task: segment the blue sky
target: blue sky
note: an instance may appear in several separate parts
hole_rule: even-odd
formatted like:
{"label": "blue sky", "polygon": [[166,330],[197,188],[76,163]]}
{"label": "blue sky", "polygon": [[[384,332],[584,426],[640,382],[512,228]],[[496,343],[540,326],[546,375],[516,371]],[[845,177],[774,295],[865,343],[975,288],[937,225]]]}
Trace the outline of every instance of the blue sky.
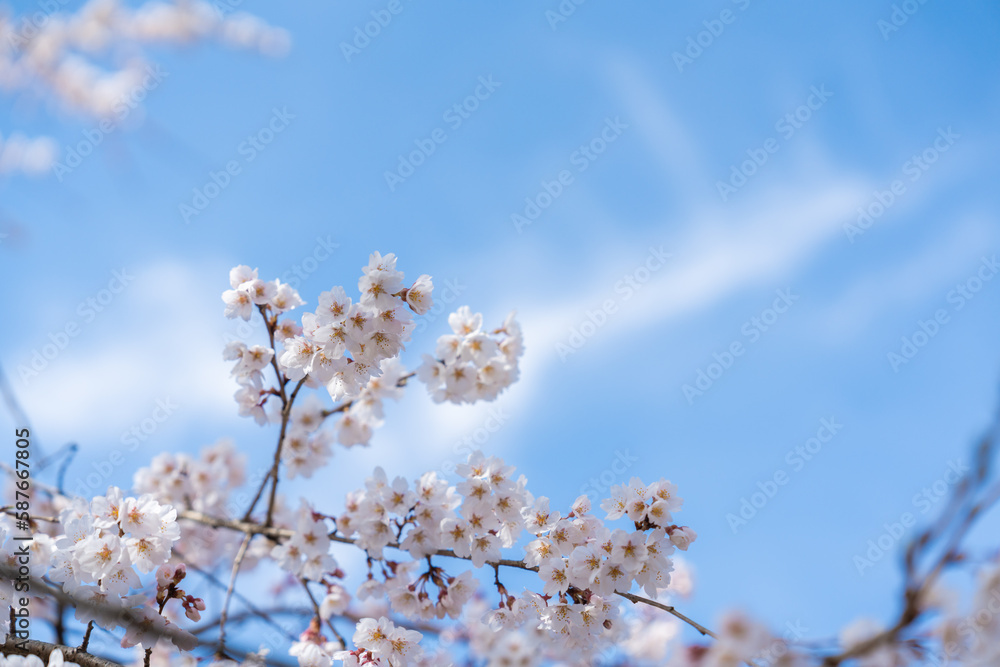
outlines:
{"label": "blue sky", "polygon": [[[0,274],[9,284],[1,360],[47,449],[72,440],[82,447],[69,478],[83,476],[120,444],[120,435],[169,397],[180,407],[109,480],[122,484],[158,450],[190,451],[231,434],[256,462],[268,461],[275,434],[238,418],[221,346],[235,324],[223,318],[220,296],[232,265],[259,266],[263,278],[292,274],[322,247],[338,245],[298,286],[308,303],[333,285],[353,286],[370,251],[395,252],[408,277],[428,273],[492,323],[517,308],[527,339],[521,381],[491,406],[434,406],[420,386],[410,388],[368,450],[337,451],[336,462],[356,477],[380,462],[394,475],[437,469],[498,409],[505,424],[482,445],[524,471],[534,492],[566,506],[625,451],[636,461],[614,481],[668,477],[687,500],[679,519],[700,533],[688,556],[697,575],[697,594],[684,608],[705,623],[733,604],[755,611],[777,628],[795,620],[825,638],[860,614],[889,620],[898,578],[894,554],[859,574],[854,559],[907,511],[926,522],[942,505],[913,499],[963,459],[994,413],[1000,356],[996,335],[1000,279],[986,280],[997,246],[1000,8],[992,3],[913,2],[906,22],[892,30],[893,2],[769,3],[753,1],[674,4],[585,2],[553,25],[559,3],[423,3],[401,0],[401,11],[360,51],[345,58],[343,46],[389,2],[272,4],[249,0],[239,7],[291,32],[289,55],[274,60],[210,45],[147,52],[166,74],[141,108],[64,178],[9,175],[0,179]],[[77,145],[95,124],[35,100],[7,96],[0,110],[0,130],[52,135],[61,147]],[[81,330],[38,376],[22,380],[17,369],[70,322]],[[789,481],[735,533],[726,517],[781,471]],[[390,187],[385,175],[436,132],[445,138],[405,180]],[[90,321],[77,309],[124,269],[130,284]],[[240,169],[197,216],[182,211],[229,161]],[[448,326],[444,314],[431,318],[403,356],[412,366]],[[818,434],[824,418],[844,425],[808,462],[788,453]],[[614,308],[572,354],[559,346],[610,300]],[[547,188],[563,176],[562,189],[529,225],[511,221]],[[939,325],[906,363],[891,363],[908,338]],[[259,151],[243,144],[272,123],[283,128]],[[701,371],[719,376],[700,396],[685,392]],[[735,343],[743,350],[721,374],[709,366]],[[857,226],[859,207],[874,212],[893,197],[866,230]],[[332,480],[323,477],[301,488],[322,499]],[[678,58],[700,35],[704,47],[689,63]],[[671,256],[645,273],[651,247]],[[338,482],[331,509],[359,482]],[[631,292],[620,286],[627,275],[645,282]],[[454,105],[476,106],[457,124]],[[753,175],[730,181],[734,167]]]}

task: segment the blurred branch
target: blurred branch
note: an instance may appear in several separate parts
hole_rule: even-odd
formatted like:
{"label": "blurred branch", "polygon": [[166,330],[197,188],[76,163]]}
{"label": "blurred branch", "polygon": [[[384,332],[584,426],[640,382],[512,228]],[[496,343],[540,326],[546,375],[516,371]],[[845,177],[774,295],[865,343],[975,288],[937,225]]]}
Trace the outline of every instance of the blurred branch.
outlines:
{"label": "blurred branch", "polygon": [[[946,568],[963,561],[962,545],[976,521],[1000,501],[1000,481],[989,486],[993,458],[996,454],[1000,419],[998,414],[990,430],[976,449],[973,467],[958,483],[947,505],[937,520],[910,541],[903,556],[904,582],[900,614],[891,627],[842,652],[822,659],[824,667],[835,667],[848,660],[863,656],[881,647],[903,643],[903,633],[916,624],[925,613],[924,604],[929,593]],[[921,563],[929,559],[930,563],[921,575]],[[935,550],[940,550],[936,558],[929,558]]]}

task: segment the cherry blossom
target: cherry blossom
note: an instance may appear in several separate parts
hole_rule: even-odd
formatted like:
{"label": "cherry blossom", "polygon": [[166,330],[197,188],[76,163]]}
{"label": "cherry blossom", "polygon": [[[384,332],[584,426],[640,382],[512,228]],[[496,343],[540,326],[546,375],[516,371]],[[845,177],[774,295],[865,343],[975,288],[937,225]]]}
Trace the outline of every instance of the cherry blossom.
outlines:
{"label": "cherry blossom", "polygon": [[[238,410],[279,434],[263,468],[248,475],[248,458],[233,441],[221,440],[196,453],[160,453],[135,474],[131,491],[113,487],[95,498],[72,497],[50,487],[31,501],[51,515],[36,517],[29,573],[71,600],[77,620],[113,633],[123,647],[139,647],[142,663],[159,667],[193,667],[194,662],[166,649],[195,650],[190,623],[215,631],[218,642],[208,664],[219,667],[262,667],[268,649],[236,657],[225,632],[240,574],[255,570],[255,579],[280,573],[273,587],[259,594],[281,600],[296,593],[309,603],[284,649],[303,667],[346,665],[444,665],[460,659],[489,665],[668,664],[674,667],[821,667],[903,667],[931,658],[976,667],[998,664],[1000,657],[1000,569],[994,553],[977,559],[957,549],[962,540],[926,530],[910,547],[901,620],[891,623],[861,617],[819,649],[773,634],[764,623],[739,609],[722,613],[712,631],[676,610],[677,600],[692,594],[692,569],[676,552],[696,552],[697,531],[676,521],[685,504],[676,483],[636,476],[611,487],[606,498],[554,501],[497,454],[474,450],[449,478],[431,470],[408,478],[393,473],[393,460],[362,475],[334,461],[335,446],[368,445],[414,375],[427,385],[435,399],[460,403],[492,399],[516,378],[524,340],[513,313],[498,329],[483,329],[484,316],[462,306],[448,318],[451,332],[441,337],[415,373],[407,371],[400,358],[417,315],[430,304],[432,280],[423,275],[408,289],[394,255],[375,252],[361,271],[356,301],[337,285],[319,295],[317,310],[278,320],[304,303],[292,287],[262,278],[248,265],[231,270],[226,313],[261,318],[266,328],[261,341],[232,340],[222,350],[238,386]],[[342,506],[324,507],[330,498],[289,500],[302,480],[330,484],[344,494]],[[9,516],[0,517],[0,562],[15,573],[20,563]],[[957,504],[960,527],[969,525],[993,495]],[[938,576],[945,568],[976,574],[963,591]],[[15,604],[15,579],[0,579],[0,612]],[[220,608],[193,588],[208,581],[225,591]],[[278,626],[243,592],[240,601],[273,630]],[[34,593],[31,602],[53,623],[51,600]],[[686,643],[683,622],[704,635],[702,643]],[[967,482],[958,493],[982,490]],[[229,585],[210,573],[226,571]],[[982,460],[976,483],[986,479]]]}
{"label": "cherry blossom", "polygon": [[[144,96],[167,74],[144,58],[143,46],[155,44],[181,44],[212,40],[234,47],[254,50],[265,55],[280,56],[289,49],[289,35],[244,12],[222,13],[214,3],[203,0],[148,1],[134,8],[116,0],[85,3],[75,13],[62,12],[63,2],[25,6],[23,15],[0,15],[0,89],[8,94],[23,90],[27,98],[42,93],[67,111],[117,124],[129,115],[143,112],[134,100],[139,92]],[[60,160],[55,142],[47,137],[29,138],[20,133],[1,132],[0,137],[0,173],[16,171],[39,175],[53,169],[60,178],[69,170]],[[107,70],[108,63],[117,60],[106,56],[126,49],[131,56],[115,69]]]}
{"label": "cherry blossom", "polygon": [[482,331],[482,314],[473,312],[466,306],[462,306],[449,316],[449,323],[454,333],[441,336],[438,340],[434,356],[425,355],[416,375],[427,387],[436,402],[470,403],[480,400],[493,400],[519,377],[518,361],[523,352],[522,334],[513,312],[508,316],[503,325],[490,332]]}

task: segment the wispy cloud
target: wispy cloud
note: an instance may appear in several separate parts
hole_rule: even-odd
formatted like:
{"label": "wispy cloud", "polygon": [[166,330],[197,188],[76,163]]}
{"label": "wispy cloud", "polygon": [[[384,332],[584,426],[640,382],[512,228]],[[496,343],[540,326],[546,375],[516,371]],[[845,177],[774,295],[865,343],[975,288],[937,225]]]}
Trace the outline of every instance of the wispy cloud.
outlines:
{"label": "wispy cloud", "polygon": [[816,337],[841,344],[860,335],[889,306],[907,306],[937,292],[943,300],[947,291],[953,286],[948,281],[963,279],[975,268],[986,248],[996,248],[998,239],[995,227],[986,220],[984,215],[965,215],[956,223],[933,235],[917,250],[889,265],[861,271],[833,300],[823,307],[816,330]]}
{"label": "wispy cloud", "polygon": [[204,275],[197,268],[178,262],[164,261],[135,272],[135,279],[107,310],[99,315],[101,325],[85,331],[44,370],[25,384],[18,380],[18,365],[30,362],[31,347],[13,353],[8,371],[24,406],[42,437],[58,441],[86,440],[116,444],[120,432],[150,412],[158,400],[169,396],[184,406],[176,421],[206,421],[235,413],[232,395],[235,389],[221,356],[227,322],[222,316],[222,301],[204,286],[217,283],[216,277]]}

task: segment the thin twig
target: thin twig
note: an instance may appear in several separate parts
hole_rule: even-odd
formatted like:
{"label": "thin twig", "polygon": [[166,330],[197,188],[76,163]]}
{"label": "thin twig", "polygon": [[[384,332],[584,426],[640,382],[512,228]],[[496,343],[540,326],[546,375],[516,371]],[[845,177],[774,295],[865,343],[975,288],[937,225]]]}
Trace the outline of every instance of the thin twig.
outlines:
{"label": "thin twig", "polygon": [[[281,371],[277,361],[276,351],[271,358],[271,365],[275,373],[277,386],[276,392],[282,402],[282,422],[276,449],[276,461],[262,482],[242,519],[249,520],[268,483],[268,480],[273,478],[276,486],[277,481],[278,463],[280,463],[280,453],[285,432],[289,411],[289,403],[285,388],[288,380]],[[271,350],[275,352],[275,337],[276,319],[272,322],[267,315],[267,304],[257,306],[266,327]]]}
{"label": "thin twig", "polygon": [[704,636],[709,636],[715,639],[719,638],[714,632],[710,630],[676,610],[676,608],[659,602],[629,593],[625,593],[618,591],[614,592],[621,597],[634,603],[641,603],[649,605],[667,612],[690,625]]}
{"label": "thin twig", "polygon": [[[350,400],[344,401],[330,409],[321,411],[321,417],[324,419],[335,414],[348,410],[353,405],[354,399]],[[409,379],[416,376],[416,372],[410,372],[400,377],[395,386],[399,388],[406,386]]]}
{"label": "thin twig", "polygon": [[55,619],[53,623],[53,628],[55,636],[55,643],[62,645],[65,644],[65,619],[64,619],[66,607],[64,602],[60,601],[56,602]]}
{"label": "thin twig", "polygon": [[225,647],[226,627],[229,605],[231,600],[241,565],[253,536],[251,533],[247,533],[244,538],[235,560],[228,588],[226,592],[225,599],[221,615],[218,643],[220,653],[224,651]]}
{"label": "thin twig", "polygon": [[[238,600],[248,608],[248,615],[256,616],[269,625],[283,634],[291,641],[295,641],[299,638],[288,632],[281,626],[268,617],[273,612],[262,610],[255,605],[251,600],[235,589],[233,591],[233,597]],[[205,577],[208,582],[222,590],[228,590],[228,585],[220,580],[211,573],[197,566],[188,563],[186,565],[187,569],[192,570]],[[174,554],[178,556],[182,561],[187,561],[184,554],[175,549]]]}
{"label": "thin twig", "polygon": [[[304,616],[311,615],[313,610],[305,607],[295,608],[288,608],[281,607],[277,608],[251,610],[249,609],[238,613],[229,614],[227,618],[227,623],[231,625],[236,625],[254,618],[260,618],[260,614],[262,613],[272,617],[281,615]],[[221,620],[221,616],[211,620],[190,630],[191,633],[197,636],[202,634],[219,626]],[[294,641],[298,638],[285,634]]]}
{"label": "thin twig", "polygon": [[89,621],[83,638],[79,650],[86,652],[88,647],[90,639],[94,626],[94,620]]}
{"label": "thin twig", "polygon": [[279,483],[281,455],[289,421],[292,407],[297,396],[306,379],[304,376],[296,385],[287,401],[283,398],[284,404],[282,412],[282,418],[277,446],[275,452],[273,466],[271,472],[272,484],[269,497],[266,515],[265,525],[272,525],[273,515],[276,500],[277,488]]}
{"label": "thin twig", "polygon": [[[221,519],[198,512],[187,510],[179,514],[179,518],[191,520],[214,527],[225,528],[249,534],[260,534],[276,541],[293,538],[294,534],[291,530],[257,524],[251,522]],[[614,591],[620,596],[634,603],[643,603],[664,610],[690,625],[703,635],[717,637],[704,626],[689,618],[674,608],[641,596]],[[527,565],[523,561],[510,559],[500,559],[496,561],[486,561],[490,566],[501,566],[536,572],[540,568]],[[464,560],[471,560],[471,558],[456,554],[453,550],[440,549],[433,552],[434,555]],[[328,536],[332,541],[356,546],[356,540],[333,534]],[[387,547],[399,549],[399,543],[388,543]]]}
{"label": "thin twig", "polygon": [[[300,581],[308,596],[313,606],[316,619],[318,620],[322,620],[319,604],[309,587],[308,580],[304,578],[300,578]],[[339,631],[337,631],[330,619],[326,620],[327,625],[333,634],[336,636],[340,643],[342,648],[346,648],[347,644],[346,641]]]}

